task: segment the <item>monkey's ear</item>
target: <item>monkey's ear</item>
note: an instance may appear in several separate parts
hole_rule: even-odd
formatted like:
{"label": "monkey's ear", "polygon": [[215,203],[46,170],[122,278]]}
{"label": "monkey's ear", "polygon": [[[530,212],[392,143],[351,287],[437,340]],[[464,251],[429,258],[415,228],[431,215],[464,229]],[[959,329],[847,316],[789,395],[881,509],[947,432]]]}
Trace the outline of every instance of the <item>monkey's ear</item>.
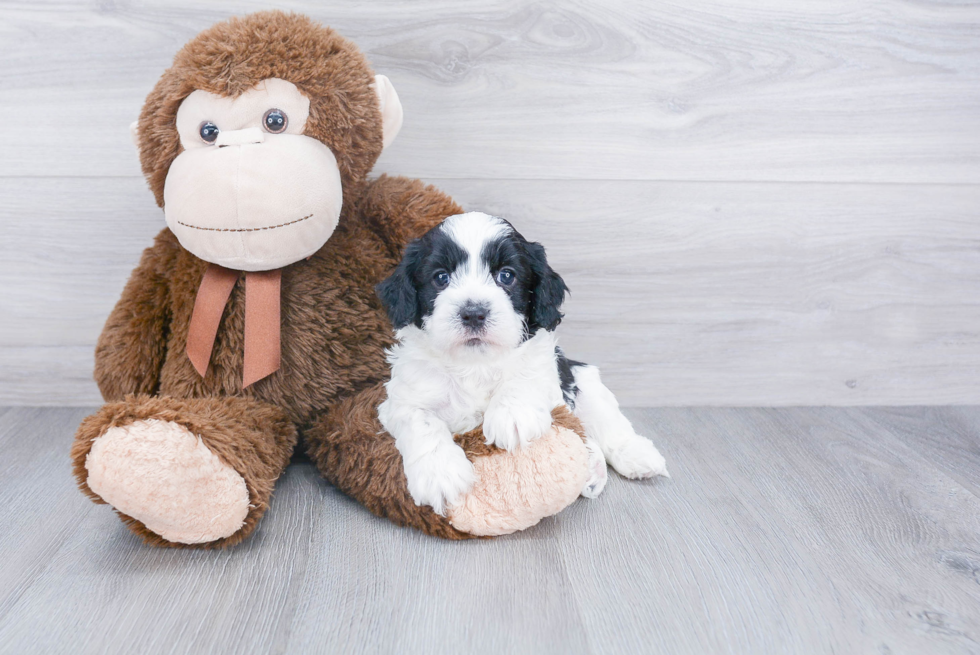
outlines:
{"label": "monkey's ear", "polygon": [[138,129],[139,125],[138,120],[131,123],[129,128],[132,141],[136,148],[139,154],[139,136]]}
{"label": "monkey's ear", "polygon": [[385,75],[375,75],[375,82],[371,85],[377,93],[382,116],[383,136],[383,148],[387,148],[397,135],[403,123],[403,113],[402,106],[393,85]]}

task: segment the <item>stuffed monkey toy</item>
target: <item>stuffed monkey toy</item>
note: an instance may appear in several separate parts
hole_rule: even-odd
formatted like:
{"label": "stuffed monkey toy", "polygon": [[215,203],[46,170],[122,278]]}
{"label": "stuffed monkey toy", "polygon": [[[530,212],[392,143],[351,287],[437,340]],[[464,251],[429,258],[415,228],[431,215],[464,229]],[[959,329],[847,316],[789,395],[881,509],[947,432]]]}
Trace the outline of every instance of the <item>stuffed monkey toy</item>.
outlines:
{"label": "stuffed monkey toy", "polygon": [[84,493],[96,502],[110,504],[128,527],[152,545],[218,547],[238,543],[252,532],[268,506],[274,485],[299,444],[305,447],[324,477],[376,514],[440,537],[457,539],[501,534],[528,527],[575,500],[587,477],[587,454],[576,419],[564,409],[556,409],[554,430],[520,452],[506,453],[485,445],[479,431],[457,437],[478,472],[479,483],[444,516],[414,504],[408,492],[399,453],[376,419],[388,374],[384,350],[392,344],[392,330],[373,288],[395,268],[406,244],[461,208],[437,189],[404,177],[367,178],[377,158],[402,126],[402,108],[389,80],[373,73],[359,49],[333,31],[299,15],[268,11],[219,23],[187,43],[149,94],[133,129],[144,174],[167,223],[135,268],[98,341],[94,374],[106,404],[79,427],[71,453],[75,477]]}

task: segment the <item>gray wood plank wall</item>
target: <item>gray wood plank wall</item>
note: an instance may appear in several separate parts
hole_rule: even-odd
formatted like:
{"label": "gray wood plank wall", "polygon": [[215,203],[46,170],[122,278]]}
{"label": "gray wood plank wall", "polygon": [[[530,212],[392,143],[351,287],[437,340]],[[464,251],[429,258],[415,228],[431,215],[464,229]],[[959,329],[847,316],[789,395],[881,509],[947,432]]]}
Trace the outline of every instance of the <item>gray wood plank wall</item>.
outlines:
{"label": "gray wood plank wall", "polygon": [[[422,2],[277,2],[276,6],[308,13],[352,38],[395,84],[406,110],[405,127],[375,170],[420,177],[451,192],[465,207],[498,213],[544,244],[573,291],[561,337],[570,355],[602,365],[607,382],[627,405],[949,404],[980,401],[980,3],[867,0],[814,3],[749,0],[681,3],[604,2]],[[91,375],[93,341],[140,252],[164,223],[142,179],[127,130],[148,91],[182,44],[207,25],[233,14],[270,7],[261,2],[31,2],[0,3],[0,404],[93,404],[99,400]]]}

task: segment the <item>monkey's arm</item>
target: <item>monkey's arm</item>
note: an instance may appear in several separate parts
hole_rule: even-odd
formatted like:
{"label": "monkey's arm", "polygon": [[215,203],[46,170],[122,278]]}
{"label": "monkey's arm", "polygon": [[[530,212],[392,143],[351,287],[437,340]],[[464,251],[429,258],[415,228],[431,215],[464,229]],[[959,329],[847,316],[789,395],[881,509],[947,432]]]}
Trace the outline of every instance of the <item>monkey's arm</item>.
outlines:
{"label": "monkey's arm", "polygon": [[361,216],[372,224],[378,234],[383,238],[395,257],[400,258],[406,245],[412,240],[421,236],[449,216],[463,213],[463,209],[447,195],[435,187],[414,179],[383,175],[369,183],[361,201],[360,210]]}
{"label": "monkey's arm", "polygon": [[165,354],[170,320],[169,293],[169,277],[178,246],[176,240],[167,228],[155,237],[154,245],[145,250],[138,265],[131,275],[118,302],[108,318],[96,346],[94,376],[104,399],[108,401],[121,400],[125,395],[137,393],[155,394]]}

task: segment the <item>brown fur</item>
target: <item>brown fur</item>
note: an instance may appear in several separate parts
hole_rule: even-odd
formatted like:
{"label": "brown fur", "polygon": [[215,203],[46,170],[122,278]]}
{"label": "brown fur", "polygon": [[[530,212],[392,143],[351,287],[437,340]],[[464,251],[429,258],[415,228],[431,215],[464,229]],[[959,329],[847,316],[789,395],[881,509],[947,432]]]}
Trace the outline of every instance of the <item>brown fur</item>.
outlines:
{"label": "brown fur", "polygon": [[[354,396],[346,399],[306,431],[310,456],[327,479],[342,491],[360,502],[373,513],[402,526],[412,526],[430,535],[450,539],[466,539],[474,537],[458,530],[428,506],[416,506],[408,491],[401,457],[392,438],[385,433],[378,419],[376,407],[386,398],[383,383],[379,383]],[[470,460],[502,452],[494,446],[486,444],[481,429],[455,436],[455,441],[462,447]],[[585,434],[578,420],[564,405],[553,410],[553,418],[556,425]]]}
{"label": "brown fur", "polygon": [[444,194],[420,181],[383,176],[364,186],[364,197],[355,205],[345,207],[337,230],[315,256],[282,269],[282,365],[277,372],[243,390],[244,278],[239,280],[226,306],[206,377],[199,377],[185,353],[187,334],[198,286],[207,264],[181,247],[169,229],[162,230],[131,276],[100,337],[96,352],[96,379],[106,400],[116,400],[128,393],[153,393],[182,398],[242,394],[283,408],[291,420],[302,425],[340,398],[363,388],[387,375],[384,349],[392,344],[391,326],[373,289],[396,265],[401,249],[394,234],[419,235],[461,209]]}
{"label": "brown fur", "polygon": [[[314,257],[284,268],[282,280],[282,365],[276,373],[243,390],[241,386],[244,318],[244,287],[240,279],[225,310],[206,377],[199,377],[184,352],[196,291],[207,264],[182,248],[169,230],[163,230],[145,252],[99,337],[96,353],[96,379],[106,400],[122,400],[124,408],[112,403],[84,422],[72,452],[77,481],[88,495],[84,462],[93,440],[115,424],[116,412],[124,411],[128,423],[172,407],[166,415],[194,421],[181,398],[214,400],[249,399],[258,407],[279,408],[294,425],[308,425],[320,412],[332,415],[349,411],[351,406],[331,407],[340,399],[388,376],[383,350],[392,344],[391,327],[372,288],[397,264],[397,239],[388,232],[419,235],[461,209],[442,193],[413,179],[382,177],[365,186],[364,198],[344,213],[335,234]],[[249,483],[250,504],[263,509],[250,512],[243,532],[210,545],[234,545],[250,532],[267,504],[280,469],[271,474],[268,488]],[[124,523],[153,545],[175,545],[151,533],[137,520],[123,516]],[[250,404],[229,406],[228,412],[242,412],[227,425],[249,420]],[[225,462],[249,481],[244,460],[224,458]],[[325,476],[342,480],[355,472],[347,470],[333,477],[321,466]],[[446,520],[433,514],[449,536],[453,530]],[[305,435],[312,445],[320,434],[314,430]],[[407,494],[403,477],[392,485]],[[403,499],[393,492],[390,503],[399,507]],[[160,393],[160,397],[126,395]],[[205,434],[187,424],[194,434]],[[364,449],[378,445],[369,440]],[[381,496],[375,503],[390,502]],[[375,412],[375,405],[361,410]]]}
{"label": "brown fur", "polygon": [[[131,396],[104,406],[95,414],[86,418],[79,428],[71,452],[74,474],[83,493],[98,503],[105,503],[87,484],[86,458],[94,441],[112,427],[123,426],[140,420],[153,419],[176,422],[202,438],[203,443],[226,465],[232,468],[244,478],[249,495],[250,508],[241,530],[227,538],[194,546],[205,548],[229,546],[239,542],[251,533],[266,510],[275,482],[290,459],[297,441],[296,429],[280,409],[257,401],[235,397],[184,399],[144,396]],[[149,544],[159,546],[180,546],[164,539],[147,529],[139,520],[118,512],[124,523]]]}
{"label": "brown fur", "polygon": [[[185,426],[246,480],[252,508],[242,532],[204,547],[232,545],[250,533],[268,504],[274,483],[288,461],[299,428],[323,475],[380,515],[446,538],[467,538],[427,508],[417,508],[409,497],[394,441],[375,422],[379,383],[388,377],[383,351],[392,343],[392,330],[373,289],[394,267],[407,243],[462,209],[443,193],[416,180],[384,176],[369,182],[364,179],[381,151],[381,118],[370,67],[353,44],[302,16],[269,11],[218,24],[185,45],[148,97],[140,115],[139,138],[142,167],[158,203],[162,205],[165,177],[180,148],[174,121],[180,102],[196,88],[235,97],[269,76],[291,81],[312,99],[305,133],[324,142],[336,155],[344,188],[343,210],[335,233],[314,256],[282,269],[281,310],[282,364],[277,372],[242,390],[244,291],[241,279],[226,306],[205,377],[198,376],[184,351],[196,292],[207,264],[182,248],[170,230],[164,229],[144,254],[107,321],[96,348],[95,378],[108,404],[81,424],[72,451],[75,475],[84,493],[101,502],[88,486],[84,463],[93,441],[111,427],[147,418],[169,419]],[[122,520],[151,544],[174,546],[129,516]],[[478,430],[462,440],[470,457],[489,453]]]}
{"label": "brown fur", "polygon": [[172,66],[162,76],[147,98],[140,115],[138,133],[142,168],[159,206],[163,206],[164,183],[171,163],[181,151],[175,124],[177,111],[182,101],[197,89],[223,96],[237,97],[265,78],[277,78],[292,82],[311,99],[310,112],[304,133],[325,143],[337,158],[346,199],[367,176],[382,150],[381,115],[376,94],[370,86],[374,81],[373,72],[362,54],[355,45],[332,30],[301,15],[268,10],[216,24],[187,43],[176,55]]}

